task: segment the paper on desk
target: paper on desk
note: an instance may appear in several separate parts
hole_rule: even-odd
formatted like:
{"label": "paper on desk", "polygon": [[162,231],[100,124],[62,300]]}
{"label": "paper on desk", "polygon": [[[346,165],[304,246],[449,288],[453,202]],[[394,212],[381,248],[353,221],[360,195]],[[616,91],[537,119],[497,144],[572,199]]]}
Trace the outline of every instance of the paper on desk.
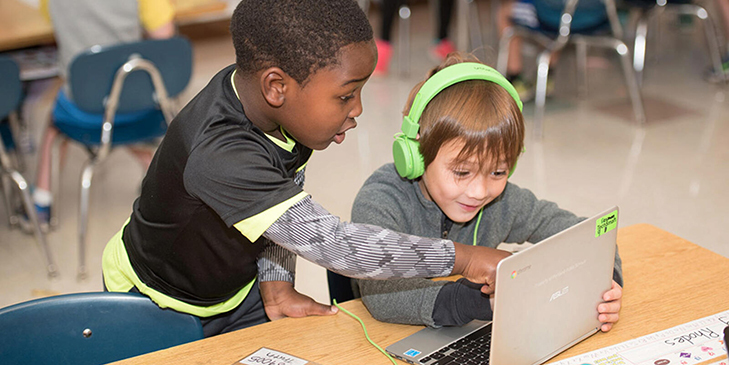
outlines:
{"label": "paper on desk", "polygon": [[235,364],[254,365],[318,365],[318,364],[278,351],[263,347],[239,361]]}
{"label": "paper on desk", "polygon": [[722,330],[729,324],[729,310],[662,331],[657,332],[612,346],[556,362],[553,365],[719,365],[728,365]]}

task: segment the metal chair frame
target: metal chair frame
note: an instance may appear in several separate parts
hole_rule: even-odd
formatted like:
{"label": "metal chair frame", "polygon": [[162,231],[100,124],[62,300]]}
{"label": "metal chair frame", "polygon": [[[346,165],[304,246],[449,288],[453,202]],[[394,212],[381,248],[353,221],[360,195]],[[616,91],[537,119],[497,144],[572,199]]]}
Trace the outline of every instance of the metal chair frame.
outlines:
{"label": "metal chair frame", "polygon": [[[18,225],[20,218],[14,213],[12,190],[10,190],[11,185],[15,187],[20,196],[24,209],[33,228],[33,232],[37,242],[41,249],[44,258],[46,270],[49,278],[55,277],[59,274],[45,234],[41,229],[37,216],[35,207],[31,197],[29,185],[24,177],[16,168],[11,157],[8,153],[4,143],[0,137],[0,183],[4,194],[5,205],[8,212],[8,219],[11,227]],[[17,66],[13,62],[12,65],[15,70],[12,75],[5,75],[3,82],[6,86],[10,86],[18,91],[11,93],[16,95],[2,95],[6,97],[16,98],[17,100],[12,103],[11,110],[6,110],[0,111],[0,118],[9,117],[11,125],[19,125],[18,115],[16,111],[19,108],[21,83]],[[6,60],[2,62],[12,62]]]}
{"label": "metal chair frame", "polygon": [[[87,146],[86,150],[89,156],[83,166],[81,174],[78,231],[78,259],[77,278],[82,281],[87,277],[86,262],[86,247],[88,243],[88,228],[90,196],[90,189],[95,169],[106,160],[113,147],[112,142],[115,115],[118,109],[122,92],[126,78],[131,74],[138,71],[148,74],[152,82],[153,90],[152,97],[163,113],[166,123],[169,125],[177,111],[176,105],[170,98],[159,69],[150,61],[137,54],[132,54],[126,62],[118,68],[115,74],[110,92],[105,98],[100,145],[94,148]],[[63,141],[64,137],[54,140],[51,158],[51,188],[53,196],[60,196],[60,146]],[[54,227],[58,225],[59,220],[57,208],[51,210],[51,226]]]}
{"label": "metal chair frame", "polygon": [[636,121],[642,125],[646,119],[640,89],[631,62],[630,50],[622,40],[622,29],[619,22],[614,0],[604,0],[613,36],[606,36],[586,35],[572,32],[571,27],[573,16],[579,0],[567,0],[560,19],[559,32],[557,38],[552,38],[539,32],[517,25],[506,29],[499,43],[499,53],[497,67],[500,73],[505,74],[508,60],[508,51],[511,40],[516,34],[539,45],[544,49],[537,57],[537,79],[535,101],[534,137],[540,140],[543,136],[543,124],[546,99],[547,80],[550,60],[554,53],[564,48],[569,43],[576,44],[578,72],[581,76],[580,87],[580,94],[584,96],[587,89],[586,62],[588,46],[593,46],[614,49],[620,57],[624,75],[633,107]]}
{"label": "metal chair frame", "polygon": [[642,86],[646,57],[647,39],[649,23],[667,12],[675,14],[694,16],[703,22],[704,29],[710,56],[714,70],[721,76],[725,84],[729,82],[729,77],[723,72],[721,55],[719,37],[715,29],[715,24],[709,13],[703,6],[696,4],[675,4],[669,3],[665,0],[656,0],[656,6],[649,9],[639,9],[635,29],[635,36],[633,48],[633,67],[635,70],[638,83]]}

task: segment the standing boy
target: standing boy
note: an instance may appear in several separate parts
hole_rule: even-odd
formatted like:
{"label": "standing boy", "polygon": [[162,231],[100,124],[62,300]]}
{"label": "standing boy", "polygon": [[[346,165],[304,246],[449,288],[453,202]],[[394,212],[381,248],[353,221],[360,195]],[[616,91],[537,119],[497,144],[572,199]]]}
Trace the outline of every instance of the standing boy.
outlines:
{"label": "standing boy", "polygon": [[236,64],[221,70],[173,121],[150,166],[128,222],[108,243],[103,256],[103,272],[106,287],[112,291],[138,291],[152,298],[159,305],[201,317],[206,337],[286,316],[336,313],[335,309],[318,304],[293,290],[295,254],[347,276],[377,279],[396,277],[463,275],[485,285],[483,291],[491,291],[497,261],[509,254],[494,249],[468,246],[441,239],[428,239],[402,234],[374,226],[343,223],[311,199],[302,189],[306,164],[314,149],[326,149],[332,142],[341,143],[362,111],[361,90],[376,65],[376,50],[368,19],[354,0],[242,0],[231,19],[231,31],[236,52]]}

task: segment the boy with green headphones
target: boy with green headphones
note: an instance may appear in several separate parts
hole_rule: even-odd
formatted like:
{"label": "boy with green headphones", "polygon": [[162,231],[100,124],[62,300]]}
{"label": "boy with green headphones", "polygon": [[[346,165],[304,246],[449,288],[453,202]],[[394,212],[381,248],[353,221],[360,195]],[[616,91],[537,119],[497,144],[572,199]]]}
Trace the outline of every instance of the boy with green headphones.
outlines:
{"label": "boy with green headphones", "polygon": [[[498,72],[470,57],[453,54],[423,82],[415,86],[408,100],[401,134],[397,134],[393,147],[394,164],[385,165],[373,173],[364,184],[355,200],[352,211],[352,222],[373,224],[404,233],[428,237],[437,237],[494,248],[503,242],[515,243],[538,242],[583,220],[551,202],[537,199],[531,192],[506,181],[515,169],[517,157],[524,149],[524,125],[521,111],[522,103],[512,85]],[[465,279],[454,282],[413,278],[382,281],[358,280],[362,300],[374,317],[387,322],[441,326],[463,325],[474,319],[491,320],[492,312],[489,297]],[[607,332],[618,319],[622,293],[621,261],[616,251],[613,287],[602,298],[606,301],[598,305],[599,319],[604,323],[601,329]]]}

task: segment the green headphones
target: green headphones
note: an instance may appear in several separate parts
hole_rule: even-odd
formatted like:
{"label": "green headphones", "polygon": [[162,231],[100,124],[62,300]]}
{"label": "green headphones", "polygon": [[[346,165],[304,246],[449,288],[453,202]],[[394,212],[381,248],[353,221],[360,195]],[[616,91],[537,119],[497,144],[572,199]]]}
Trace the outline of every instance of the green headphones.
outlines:
{"label": "green headphones", "polygon": [[[424,83],[414,99],[408,115],[404,117],[401,128],[402,132],[395,135],[395,140],[393,144],[393,154],[395,166],[400,176],[411,180],[421,176],[425,170],[423,157],[419,150],[419,143],[416,139],[419,129],[419,119],[428,103],[440,92],[446,88],[462,81],[475,80],[483,80],[493,82],[504,88],[515,100],[520,110],[522,111],[523,105],[516,90],[504,76],[491,67],[476,62],[466,62],[449,66],[437,72]],[[513,174],[514,167],[509,175]]]}

